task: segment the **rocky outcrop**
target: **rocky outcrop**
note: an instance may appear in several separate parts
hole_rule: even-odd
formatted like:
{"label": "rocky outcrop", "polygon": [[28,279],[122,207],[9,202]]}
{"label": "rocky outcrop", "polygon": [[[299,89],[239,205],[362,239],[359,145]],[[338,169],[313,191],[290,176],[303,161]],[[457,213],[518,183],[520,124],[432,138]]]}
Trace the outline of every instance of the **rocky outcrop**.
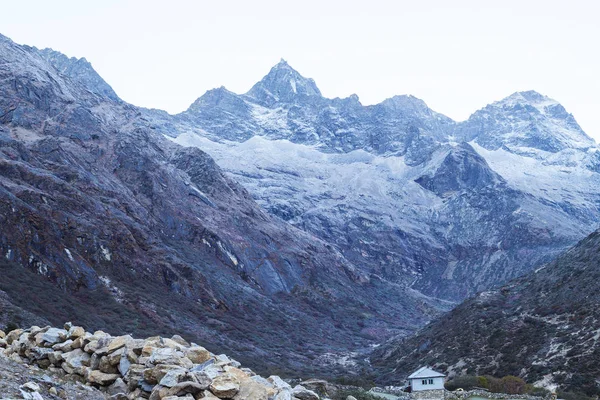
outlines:
{"label": "rocky outcrop", "polygon": [[[79,380],[97,389],[112,400],[148,398],[152,400],[181,398],[192,399],[211,398],[241,400],[260,400],[279,399],[302,400],[319,400],[319,395],[300,385],[293,387],[277,376],[262,377],[225,355],[215,355],[196,344],[187,342],[179,336],[168,338],[157,336],[144,339],[136,339],[128,335],[114,337],[102,331],[87,332],[82,328],[68,323],[61,329],[48,326],[14,330],[6,334],[0,330],[0,355],[18,363],[34,365],[54,374],[62,375],[65,380]],[[39,385],[33,381],[21,386],[24,398],[41,399]]]}

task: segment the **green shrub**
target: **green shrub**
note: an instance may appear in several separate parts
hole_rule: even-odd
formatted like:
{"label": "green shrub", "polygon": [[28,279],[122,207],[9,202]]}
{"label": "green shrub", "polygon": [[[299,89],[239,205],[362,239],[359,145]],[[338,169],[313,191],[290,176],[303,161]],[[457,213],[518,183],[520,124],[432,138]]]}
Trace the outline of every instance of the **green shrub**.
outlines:
{"label": "green shrub", "polygon": [[503,393],[512,394],[524,394],[526,386],[526,382],[522,379],[518,377],[509,375],[504,377],[501,379],[503,391]]}
{"label": "green shrub", "polygon": [[481,385],[481,380],[476,376],[465,375],[463,376],[458,376],[450,380],[445,383],[445,388],[448,390],[453,391],[459,388],[466,390],[471,390],[477,387],[486,387]]}

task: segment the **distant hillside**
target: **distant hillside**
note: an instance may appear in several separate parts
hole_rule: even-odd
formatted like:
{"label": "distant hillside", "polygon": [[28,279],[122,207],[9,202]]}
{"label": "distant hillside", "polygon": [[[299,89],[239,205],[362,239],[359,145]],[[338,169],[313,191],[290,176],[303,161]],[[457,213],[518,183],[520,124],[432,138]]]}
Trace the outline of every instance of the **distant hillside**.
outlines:
{"label": "distant hillside", "polygon": [[381,374],[380,379],[385,382],[398,382],[419,365],[428,364],[451,374],[464,374],[519,375],[531,382],[542,381],[548,385],[556,384],[569,391],[583,391],[590,396],[600,394],[600,260],[600,231],[596,231],[553,262],[496,290],[481,293],[421,330],[416,336],[384,345],[373,354],[372,363]]}

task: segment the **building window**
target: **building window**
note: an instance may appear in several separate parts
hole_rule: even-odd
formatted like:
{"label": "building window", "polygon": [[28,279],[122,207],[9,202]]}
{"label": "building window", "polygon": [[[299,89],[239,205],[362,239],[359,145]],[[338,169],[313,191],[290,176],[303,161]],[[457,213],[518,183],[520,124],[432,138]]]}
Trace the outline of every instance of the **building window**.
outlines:
{"label": "building window", "polygon": [[433,379],[429,379],[429,384],[433,384]]}
{"label": "building window", "polygon": [[423,379],[425,380],[422,380],[422,385],[427,385],[427,380]]}

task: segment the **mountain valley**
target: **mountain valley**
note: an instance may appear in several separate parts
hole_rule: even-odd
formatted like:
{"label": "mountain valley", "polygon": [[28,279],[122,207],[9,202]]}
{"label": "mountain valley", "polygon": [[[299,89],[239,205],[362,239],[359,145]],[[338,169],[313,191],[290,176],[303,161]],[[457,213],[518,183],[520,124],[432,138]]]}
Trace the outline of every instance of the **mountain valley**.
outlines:
{"label": "mountain valley", "polygon": [[[85,59],[69,58],[56,51],[20,45],[0,35],[0,251],[5,279],[0,282],[0,325],[58,325],[69,319],[89,330],[113,328],[111,334],[165,335],[174,331],[217,352],[225,351],[259,372],[329,377],[372,372],[370,362],[390,383],[414,366],[403,357],[424,340],[445,347],[441,332],[460,332],[463,326],[447,325],[452,318],[482,318],[475,306],[493,300],[498,322],[505,311],[516,321],[525,315],[503,297],[506,291],[526,298],[522,284],[548,294],[554,280],[567,282],[568,272],[531,274],[597,229],[600,221],[600,158],[597,145],[559,103],[534,91],[517,92],[474,113],[467,121],[457,122],[434,111],[414,96],[398,96],[364,107],[357,96],[331,99],[324,97],[313,80],[304,77],[283,60],[245,94],[234,94],[223,87],[207,91],[180,115],[140,108],[123,101]],[[461,359],[432,345],[421,357],[432,364],[441,358],[456,371]],[[491,358],[465,355],[480,371],[517,373],[515,368],[494,369]],[[531,346],[517,360],[541,365],[541,348]],[[526,374],[539,380],[554,370],[552,362]],[[553,263],[584,265],[570,250]],[[425,325],[477,293],[483,292],[419,332]],[[557,350],[558,343],[539,341],[541,345]],[[581,268],[582,281],[591,268]],[[566,296],[560,287],[550,291]],[[415,339],[403,339],[419,331]]]}

